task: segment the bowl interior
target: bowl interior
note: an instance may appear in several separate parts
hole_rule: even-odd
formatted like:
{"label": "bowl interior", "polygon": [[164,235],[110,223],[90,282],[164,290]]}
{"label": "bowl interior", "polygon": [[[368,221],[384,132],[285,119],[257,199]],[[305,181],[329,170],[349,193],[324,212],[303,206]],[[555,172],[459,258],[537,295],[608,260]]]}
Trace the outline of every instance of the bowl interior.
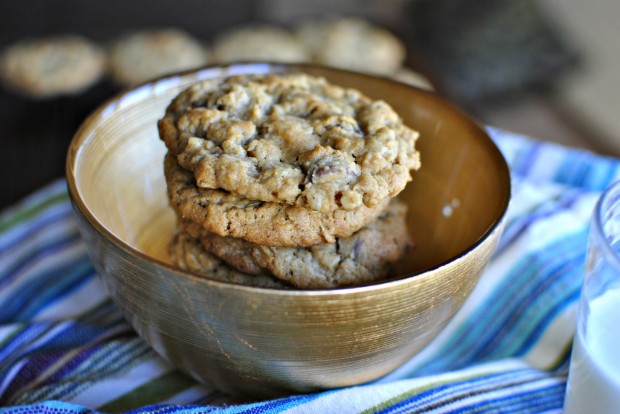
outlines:
{"label": "bowl interior", "polygon": [[422,166],[401,196],[409,205],[408,223],[417,248],[402,264],[397,276],[415,274],[438,267],[467,252],[495,228],[505,213],[509,198],[510,184],[507,166],[500,153],[483,129],[433,94],[391,80],[339,70],[300,65],[239,64],[220,68],[208,68],[155,81],[122,94],[105,104],[86,121],[72,143],[68,153],[67,176],[77,205],[99,229],[137,252],[165,264],[170,263],[166,247],[175,229],[175,217],[168,205],[163,170],[164,144],[159,140],[156,123],[173,97],[189,85],[201,79],[240,73],[262,73],[278,71],[301,71],[320,76],[343,86],[357,88],[369,96],[389,102],[409,125],[422,133],[417,145],[422,156]]}

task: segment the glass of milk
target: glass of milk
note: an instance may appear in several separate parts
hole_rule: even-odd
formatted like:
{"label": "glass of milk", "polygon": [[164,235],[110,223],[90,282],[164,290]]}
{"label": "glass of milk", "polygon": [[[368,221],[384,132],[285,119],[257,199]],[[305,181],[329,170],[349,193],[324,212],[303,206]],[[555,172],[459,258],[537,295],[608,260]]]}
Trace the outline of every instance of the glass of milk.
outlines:
{"label": "glass of milk", "polygon": [[584,413],[588,414],[620,412],[620,182],[617,182],[604,192],[597,204],[592,217],[583,287],[579,304],[576,332],[573,347],[566,393],[564,411],[569,414]]}

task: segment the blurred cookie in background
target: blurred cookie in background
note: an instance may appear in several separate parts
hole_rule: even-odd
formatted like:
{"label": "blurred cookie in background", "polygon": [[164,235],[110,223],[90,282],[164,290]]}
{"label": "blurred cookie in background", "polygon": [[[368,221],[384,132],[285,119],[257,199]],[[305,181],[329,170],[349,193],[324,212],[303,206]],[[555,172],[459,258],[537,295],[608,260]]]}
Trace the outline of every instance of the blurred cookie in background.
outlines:
{"label": "blurred cookie in background", "polygon": [[333,19],[325,19],[302,22],[296,29],[297,37],[306,44],[311,51],[315,62],[330,66],[378,74],[391,74],[403,66],[406,56],[406,49],[404,43],[397,37],[385,29],[360,18],[354,17]]}
{"label": "blurred cookie in background", "polygon": [[311,60],[311,53],[304,43],[297,39],[295,35],[285,29],[270,25],[263,24],[238,28],[223,34],[216,39],[213,46],[213,58],[218,63],[256,60],[286,62],[306,62]]}
{"label": "blurred cookie in background", "polygon": [[135,85],[166,74],[199,67],[210,62],[208,49],[189,34],[182,30],[175,28],[162,29],[134,32],[121,37],[112,44],[109,51],[109,67],[110,75],[116,83],[127,86]]}
{"label": "blurred cookie in background", "polygon": [[6,87],[22,95],[35,98],[49,98],[64,95],[75,95],[85,90],[100,80],[105,70],[105,53],[99,46],[83,37],[76,35],[66,34],[53,37],[25,40],[18,42],[4,50],[0,58],[0,77]]}

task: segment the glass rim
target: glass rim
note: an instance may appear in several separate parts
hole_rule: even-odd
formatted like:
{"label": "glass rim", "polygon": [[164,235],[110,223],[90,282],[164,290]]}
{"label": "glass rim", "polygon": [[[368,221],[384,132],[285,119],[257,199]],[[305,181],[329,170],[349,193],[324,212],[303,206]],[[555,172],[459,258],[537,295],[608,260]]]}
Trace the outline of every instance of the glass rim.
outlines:
{"label": "glass rim", "polygon": [[605,212],[604,210],[611,197],[615,195],[618,197],[618,204],[620,204],[620,180],[614,182],[602,193],[597,202],[595,208],[592,222],[593,228],[592,234],[599,239],[608,262],[615,268],[620,271],[620,253],[614,249],[605,232],[604,225],[605,220],[604,216]]}

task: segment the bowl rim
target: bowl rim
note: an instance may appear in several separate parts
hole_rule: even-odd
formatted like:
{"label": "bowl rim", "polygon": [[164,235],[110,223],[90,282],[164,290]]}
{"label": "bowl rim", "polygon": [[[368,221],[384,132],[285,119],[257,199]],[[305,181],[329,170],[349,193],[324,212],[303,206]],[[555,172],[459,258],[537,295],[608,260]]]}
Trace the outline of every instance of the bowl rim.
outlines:
{"label": "bowl rim", "polygon": [[[327,296],[336,294],[341,295],[347,292],[363,292],[391,287],[408,283],[411,279],[429,276],[439,269],[464,258],[503,226],[512,194],[512,187],[509,167],[500,149],[480,123],[461,109],[438,94],[387,76],[373,74],[309,63],[287,63],[263,61],[241,61],[232,63],[204,65],[198,68],[167,74],[134,86],[124,88],[102,102],[84,119],[74,134],[68,147],[65,165],[66,181],[70,198],[75,210],[85,218],[89,225],[120,249],[154,266],[163,268],[169,273],[194,280],[198,283],[212,284],[233,289],[267,292],[277,295]],[[133,247],[117,236],[95,217],[80,195],[74,170],[78,161],[81,145],[91,135],[87,133],[93,123],[108,111],[114,110],[125,99],[131,101],[131,97],[146,90],[156,90],[158,86],[192,75],[196,76],[196,81],[206,80],[211,73],[221,76],[273,73],[282,73],[295,70],[302,71],[307,68],[353,75],[400,85],[402,87],[413,89],[447,109],[476,131],[476,136],[484,136],[485,145],[496,160],[501,174],[505,177],[502,190],[505,195],[495,218],[476,240],[462,250],[437,264],[419,271],[362,285],[324,289],[283,289],[242,285],[203,276],[199,276],[153,257]]]}

